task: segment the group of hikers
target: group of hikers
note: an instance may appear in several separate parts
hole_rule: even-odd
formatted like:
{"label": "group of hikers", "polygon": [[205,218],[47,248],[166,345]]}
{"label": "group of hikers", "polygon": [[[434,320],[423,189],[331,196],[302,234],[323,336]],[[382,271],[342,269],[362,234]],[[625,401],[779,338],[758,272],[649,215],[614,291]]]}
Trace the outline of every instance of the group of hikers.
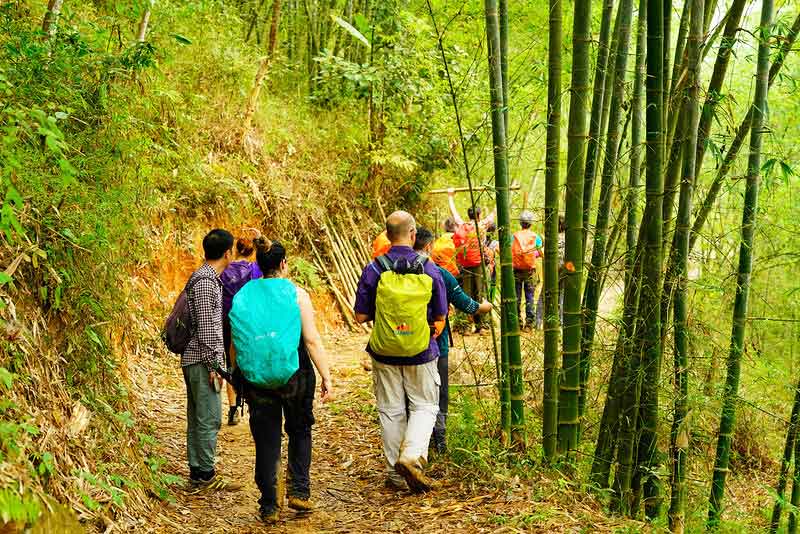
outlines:
{"label": "group of hikers", "polygon": [[[216,443],[222,420],[221,395],[223,382],[227,382],[228,424],[237,425],[239,398],[248,404],[250,429],[255,445],[255,481],[260,491],[259,510],[262,521],[274,524],[279,518],[278,471],[280,466],[282,423],[288,438],[287,493],[289,508],[306,513],[315,507],[310,498],[311,431],[316,383],[315,367],[321,379],[320,399],[323,403],[333,399],[333,385],[327,356],[314,320],[314,310],[308,293],[289,279],[286,248],[249,228],[236,237],[224,229],[214,229],[203,238],[204,262],[190,277],[166,322],[163,337],[170,351],[180,354],[187,399],[187,454],[190,486],[194,491],[237,490],[242,487],[215,472]],[[386,485],[392,489],[426,493],[439,485],[424,473],[430,446],[438,453],[446,452],[446,424],[448,409],[448,355],[452,337],[448,318],[450,305],[472,317],[477,333],[482,329],[481,316],[493,309],[483,293],[484,265],[493,281],[497,242],[491,239],[495,214],[481,220],[480,210],[470,208],[467,222],[459,217],[450,191],[451,218],[444,225],[445,232],[438,238],[405,211],[397,211],[385,218],[386,230],[373,244],[374,259],[364,268],[357,287],[354,309],[357,322],[373,324],[366,351],[372,357],[372,376],[387,472]],[[542,239],[531,230],[533,216],[527,211],[520,216],[521,230],[514,234],[515,278],[518,296],[525,292],[527,327],[538,323],[533,311],[534,291],[538,281],[536,259],[542,252]]]}

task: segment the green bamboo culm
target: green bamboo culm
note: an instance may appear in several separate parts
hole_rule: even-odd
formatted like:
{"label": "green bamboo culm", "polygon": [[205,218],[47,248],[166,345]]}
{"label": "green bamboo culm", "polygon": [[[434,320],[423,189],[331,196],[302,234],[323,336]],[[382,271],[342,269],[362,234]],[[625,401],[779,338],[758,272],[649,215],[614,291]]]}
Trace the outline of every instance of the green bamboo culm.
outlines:
{"label": "green bamboo culm", "polygon": [[769,532],[771,534],[775,534],[780,526],[780,521],[785,500],[785,493],[789,471],[792,462],[793,452],[797,435],[797,427],[800,414],[800,381],[798,381],[795,391],[795,395],[790,419],[788,427],[778,480],[776,484],[776,497],[771,518]]}
{"label": "green bamboo culm", "polygon": [[[629,185],[625,201],[626,219],[625,292],[625,317],[630,321],[638,303],[638,291],[632,292],[631,284],[637,280],[633,277],[636,254],[638,225],[638,201],[640,185],[643,97],[645,74],[646,0],[639,0],[637,20],[637,40],[633,90],[631,97],[632,114],[629,177]],[[617,446],[621,396],[624,390],[624,386],[629,380],[629,366],[623,360],[625,356],[625,335],[626,327],[622,324],[612,365],[611,377],[599,427],[591,473],[591,481],[597,488],[604,489],[609,488],[609,476]]]}
{"label": "green bamboo culm", "polygon": [[[770,32],[773,16],[774,0],[763,0],[758,36],[759,40],[753,113],[742,222],[736,292],[733,313],[730,349],[727,362],[727,372],[710,497],[707,527],[716,528],[720,521],[726,478],[729,466],[731,444],[735,425],[741,360],[744,344],[753,256],[754,239],[758,200],[761,163],[761,148],[766,119],[767,94],[769,88]],[[799,481],[796,475],[795,484]]]}
{"label": "green bamboo culm", "polygon": [[542,438],[544,455],[547,460],[555,459],[557,449],[558,409],[558,368],[560,325],[559,300],[559,261],[558,240],[560,181],[561,93],[561,81],[562,59],[561,55],[562,37],[562,11],[561,0],[549,0],[548,85],[544,222],[545,239],[544,272],[544,360],[543,423]]}
{"label": "green bamboo culm", "polygon": [[586,139],[588,132],[588,103],[590,90],[591,0],[575,0],[573,26],[573,51],[571,93],[569,116],[565,207],[566,237],[564,264],[565,269],[563,314],[564,318],[562,359],[562,373],[559,385],[559,402],[558,451],[562,454],[569,454],[577,449],[579,420],[578,413],[578,398],[580,386],[581,302],[581,290],[583,255],[582,242],[583,194]]}
{"label": "green bamboo culm", "polygon": [[[453,83],[442,39],[432,5],[430,0],[425,0],[436,36],[447,81],[457,127],[465,175],[468,186],[471,205],[474,209],[476,205],[475,192],[472,186],[472,181],[466,143],[463,129],[456,90]],[[510,392],[507,387],[507,381],[503,381],[503,376],[507,376],[507,372],[503,373],[501,361],[498,356],[496,331],[494,322],[490,320],[489,325],[490,329],[497,381],[500,388],[499,397],[501,401],[501,416],[504,412],[502,408],[505,407],[505,417],[503,421],[508,420],[509,424],[505,428],[504,436],[509,437],[510,431],[510,417],[508,417]],[[481,271],[484,282],[488,280],[488,270],[484,261]],[[479,238],[478,243],[481,257],[484,257],[483,242]]]}
{"label": "green bamboo culm", "polygon": [[798,526],[797,510],[800,505],[800,464],[797,460],[800,456],[800,442],[795,435],[794,450],[795,463],[794,470],[793,481],[790,500],[791,508],[788,520],[787,533],[790,534],[797,534]]}
{"label": "green bamboo culm", "polygon": [[604,277],[607,240],[614,180],[618,156],[619,140],[621,136],[623,115],[623,102],[625,95],[625,79],[627,68],[633,0],[621,0],[618,10],[617,33],[614,72],[610,75],[614,81],[610,104],[609,124],[604,155],[598,208],[594,232],[592,255],[588,271],[587,282],[583,297],[583,313],[581,367],[579,405],[579,418],[584,416],[597,313]]}
{"label": "green bamboo culm", "polygon": [[589,127],[589,136],[587,142],[584,175],[583,204],[583,246],[586,247],[586,238],[588,230],[595,178],[597,173],[599,158],[600,139],[603,131],[602,127],[604,103],[607,103],[609,97],[605,92],[609,57],[611,48],[609,44],[611,37],[611,26],[614,4],[614,0],[603,0],[603,5],[598,43],[596,66],[593,85]]}
{"label": "green bamboo culm", "polygon": [[512,444],[524,445],[524,416],[522,370],[519,331],[511,252],[510,212],[508,183],[507,149],[503,114],[501,57],[497,52],[501,50],[497,0],[484,0],[488,49],[489,73],[495,182],[498,229],[500,245],[501,289],[501,335],[503,342],[507,344],[507,351],[509,364],[511,435]]}
{"label": "green bamboo culm", "polygon": [[[692,229],[689,248],[691,252],[702,229],[715,204],[717,196],[721,190],[727,176],[735,161],[747,135],[751,128],[754,110],[753,104],[740,124],[725,156],[716,172],[715,177],[697,213]],[[791,51],[796,40],[800,34],[800,15],[798,15],[789,31],[783,40],[780,50],[775,56],[769,72],[769,88],[774,83],[785,61],[787,55]]]}
{"label": "green bamboo culm", "polygon": [[[663,210],[662,201],[663,187],[664,131],[663,127],[664,87],[664,0],[649,0],[647,11],[648,27],[646,69],[646,201],[642,224],[645,229],[639,315],[641,331],[636,333],[641,340],[642,387],[639,402],[639,439],[636,478],[643,479],[645,512],[649,519],[659,516],[661,492],[657,473],[661,460],[657,444],[659,418],[658,401],[660,382],[660,306],[662,250]],[[638,502],[639,490],[638,484],[634,481],[634,502]]]}
{"label": "green bamboo culm", "polygon": [[687,320],[688,248],[691,219],[693,187],[696,179],[695,172],[696,145],[700,116],[699,96],[700,70],[700,52],[703,36],[704,0],[691,0],[690,28],[687,43],[687,90],[683,113],[687,121],[683,143],[683,165],[674,242],[674,260],[677,281],[674,305],[674,366],[675,386],[674,415],[670,438],[671,466],[671,496],[668,517],[670,529],[673,533],[682,534],[685,530],[686,501],[687,491],[686,483],[687,459],[690,432],[687,418],[688,410],[688,355],[689,349]]}

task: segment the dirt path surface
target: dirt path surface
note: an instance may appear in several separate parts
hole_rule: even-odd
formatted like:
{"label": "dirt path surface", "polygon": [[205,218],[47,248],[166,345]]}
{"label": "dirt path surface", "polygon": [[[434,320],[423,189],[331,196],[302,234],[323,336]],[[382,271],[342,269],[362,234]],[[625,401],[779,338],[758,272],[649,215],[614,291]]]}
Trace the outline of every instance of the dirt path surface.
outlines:
{"label": "dirt path surface", "polygon": [[[348,334],[340,337],[327,336],[326,345],[332,360],[337,398],[333,403],[315,405],[316,423],[313,436],[312,495],[318,509],[308,516],[283,508],[279,525],[267,528],[257,517],[257,501],[259,494],[253,479],[254,449],[246,417],[236,426],[223,425],[218,442],[218,470],[227,478],[243,484],[243,490],[236,492],[223,492],[207,495],[192,495],[181,489],[175,491],[176,503],[168,506],[150,525],[149,532],[414,532],[488,532],[497,530],[485,508],[488,503],[499,504],[501,497],[493,492],[473,487],[474,481],[454,483],[444,480],[444,487],[440,491],[422,496],[390,490],[384,486],[385,475],[370,375],[361,365],[365,338]],[[188,473],[185,461],[185,405],[183,380],[178,368],[164,368],[163,378],[147,400],[163,449],[162,454],[169,462],[165,470],[185,478]],[[447,468],[441,464],[432,466],[434,476],[443,477]],[[223,413],[228,404],[223,399]]]}

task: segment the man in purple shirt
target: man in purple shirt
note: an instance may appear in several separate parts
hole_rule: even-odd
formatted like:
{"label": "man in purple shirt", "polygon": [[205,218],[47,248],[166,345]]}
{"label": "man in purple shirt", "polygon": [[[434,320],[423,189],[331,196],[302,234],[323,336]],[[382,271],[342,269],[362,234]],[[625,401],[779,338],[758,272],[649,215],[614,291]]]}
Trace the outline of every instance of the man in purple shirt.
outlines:
{"label": "man in purple shirt", "polygon": [[[396,356],[376,353],[369,345],[365,349],[373,358],[373,384],[382,432],[383,448],[388,467],[388,485],[401,490],[406,482],[413,491],[424,492],[434,488],[437,484],[423,474],[423,469],[427,459],[428,445],[438,411],[439,384],[440,380],[437,369],[439,349],[432,329],[428,348],[415,356]],[[403,211],[395,211],[386,220],[387,237],[393,245],[386,255],[392,263],[404,258],[411,265],[419,257],[413,248],[416,237],[416,224],[413,216]],[[377,287],[383,271],[377,262],[373,261],[364,268],[357,290],[354,308],[357,321],[362,323],[375,319]],[[443,324],[448,310],[446,289],[438,267],[430,260],[423,265],[423,272],[432,279],[432,294],[427,307],[427,320],[429,325]]]}

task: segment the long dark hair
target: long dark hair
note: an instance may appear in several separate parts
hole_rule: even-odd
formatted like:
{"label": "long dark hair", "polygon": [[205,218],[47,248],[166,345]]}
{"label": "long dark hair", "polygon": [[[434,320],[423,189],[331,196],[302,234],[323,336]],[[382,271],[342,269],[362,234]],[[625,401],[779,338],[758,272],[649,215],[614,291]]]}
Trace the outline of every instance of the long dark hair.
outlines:
{"label": "long dark hair", "polygon": [[286,258],[286,250],[279,241],[271,241],[262,237],[253,241],[256,248],[256,259],[259,267],[265,277],[274,276],[280,271],[280,265]]}

